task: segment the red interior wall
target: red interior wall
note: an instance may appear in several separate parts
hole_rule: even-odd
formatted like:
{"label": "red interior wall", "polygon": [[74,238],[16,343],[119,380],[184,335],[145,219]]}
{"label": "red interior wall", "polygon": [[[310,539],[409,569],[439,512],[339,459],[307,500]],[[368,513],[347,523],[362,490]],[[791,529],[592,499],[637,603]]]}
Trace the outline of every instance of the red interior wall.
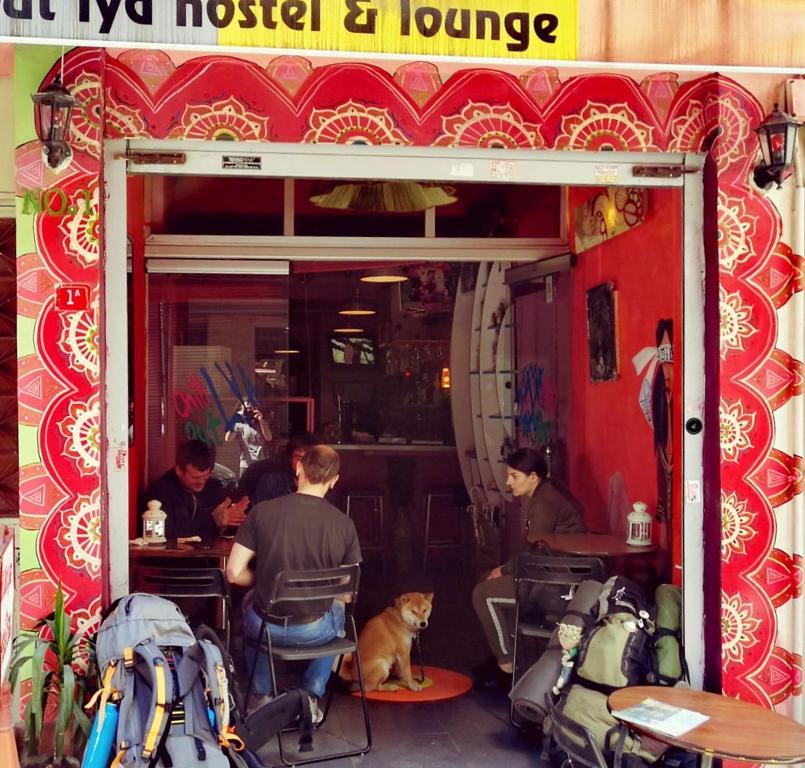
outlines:
{"label": "red interior wall", "polygon": [[[625,531],[625,519],[609,521],[608,504],[610,476],[622,471],[629,502],[646,501],[652,514],[656,510],[657,488],[653,433],[637,402],[644,373],[636,374],[631,358],[645,346],[655,346],[655,331],[659,318],[673,318],[674,358],[681,361],[682,318],[681,313],[682,279],[682,197],[678,190],[650,190],[644,223],[602,244],[580,253],[577,266],[572,270],[571,327],[571,378],[568,462],[570,488],[584,505],[590,530],[618,533]],[[586,313],[586,290],[610,280],[616,289],[618,376],[615,381],[594,383],[590,382]],[[580,187],[569,191],[569,209],[572,228],[575,209],[599,191]],[[674,421],[678,421],[681,385],[678,364],[674,376]],[[680,436],[674,435],[675,465]],[[674,498],[674,508],[678,507],[680,499]],[[675,508],[674,520],[680,520]]]}

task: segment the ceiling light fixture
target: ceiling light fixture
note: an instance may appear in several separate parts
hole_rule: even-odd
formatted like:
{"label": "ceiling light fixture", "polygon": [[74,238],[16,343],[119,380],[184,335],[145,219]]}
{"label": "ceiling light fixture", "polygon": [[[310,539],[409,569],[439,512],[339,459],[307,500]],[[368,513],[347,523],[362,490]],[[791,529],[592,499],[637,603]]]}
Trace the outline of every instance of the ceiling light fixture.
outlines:
{"label": "ceiling light fixture", "polygon": [[335,185],[330,191],[310,197],[310,201],[319,207],[346,210],[401,213],[421,211],[437,206],[454,203],[458,199],[452,195],[455,190],[451,187],[427,184],[415,181],[372,181],[368,182],[346,183]]}
{"label": "ceiling light fixture", "polygon": [[401,268],[397,267],[385,267],[376,269],[370,271],[360,277],[361,282],[379,284],[389,284],[405,282],[408,278]]}
{"label": "ceiling light fixture", "polygon": [[364,333],[365,329],[357,327],[339,327],[333,329],[333,333],[346,334],[351,334]]}
{"label": "ceiling light fixture", "polygon": [[273,350],[273,354],[280,354],[284,355],[299,354],[301,350],[293,348],[281,348]]}
{"label": "ceiling light fixture", "polygon": [[375,308],[369,303],[361,299],[358,291],[356,288],[355,296],[343,304],[338,310],[338,314],[344,316],[368,316],[377,314]]}

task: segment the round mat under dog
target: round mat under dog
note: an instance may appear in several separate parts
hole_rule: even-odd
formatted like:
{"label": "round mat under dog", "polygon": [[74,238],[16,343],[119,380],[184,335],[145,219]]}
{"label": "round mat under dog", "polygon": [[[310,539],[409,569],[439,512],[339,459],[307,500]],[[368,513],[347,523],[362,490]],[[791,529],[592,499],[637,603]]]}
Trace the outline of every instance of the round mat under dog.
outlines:
{"label": "round mat under dog", "polygon": [[[436,701],[459,697],[467,692],[472,687],[472,682],[469,677],[453,671],[437,667],[425,666],[425,680],[421,691],[412,691],[404,687],[394,692],[384,691],[371,691],[366,694],[367,699],[375,701],[404,703]],[[413,670],[415,677],[419,674],[419,666]],[[351,695],[360,696],[359,690]]]}

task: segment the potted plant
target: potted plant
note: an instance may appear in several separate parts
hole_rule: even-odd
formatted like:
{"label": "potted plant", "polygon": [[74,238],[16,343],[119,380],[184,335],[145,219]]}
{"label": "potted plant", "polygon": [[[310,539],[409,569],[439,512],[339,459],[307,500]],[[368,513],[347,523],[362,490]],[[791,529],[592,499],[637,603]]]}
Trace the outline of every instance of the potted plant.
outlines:
{"label": "potted plant", "polygon": [[71,630],[70,616],[65,609],[63,592],[60,584],[56,592],[54,611],[36,627],[36,633],[20,635],[14,641],[9,679],[14,689],[19,690],[21,681],[20,672],[30,662],[30,695],[25,705],[23,716],[24,742],[22,754],[23,765],[32,768],[66,768],[79,765],[78,760],[67,753],[80,754],[90,730],[90,722],[83,710],[89,684],[94,676],[94,663],[92,649],[81,636]]}

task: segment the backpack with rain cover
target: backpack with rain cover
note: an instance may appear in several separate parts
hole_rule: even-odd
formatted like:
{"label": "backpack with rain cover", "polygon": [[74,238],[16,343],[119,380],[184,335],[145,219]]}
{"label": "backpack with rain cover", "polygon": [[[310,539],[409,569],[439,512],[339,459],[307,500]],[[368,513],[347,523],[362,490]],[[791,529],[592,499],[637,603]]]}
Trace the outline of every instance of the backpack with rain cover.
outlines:
{"label": "backpack with rain cover", "polygon": [[607,693],[619,688],[646,682],[653,665],[651,636],[654,631],[654,624],[642,588],[624,576],[614,576],[606,582],[599,597],[598,618],[595,625],[582,641],[575,669],[579,682],[588,687]]}
{"label": "backpack with rain cover", "polygon": [[115,703],[119,712],[110,768],[230,768],[230,753],[243,747],[230,725],[230,699],[225,664],[218,646],[207,640],[197,640],[178,607],[168,600],[157,596],[135,593],[122,598],[100,626],[96,638],[96,651],[102,685],[92,703],[98,700],[98,720],[102,719],[109,703]]}

